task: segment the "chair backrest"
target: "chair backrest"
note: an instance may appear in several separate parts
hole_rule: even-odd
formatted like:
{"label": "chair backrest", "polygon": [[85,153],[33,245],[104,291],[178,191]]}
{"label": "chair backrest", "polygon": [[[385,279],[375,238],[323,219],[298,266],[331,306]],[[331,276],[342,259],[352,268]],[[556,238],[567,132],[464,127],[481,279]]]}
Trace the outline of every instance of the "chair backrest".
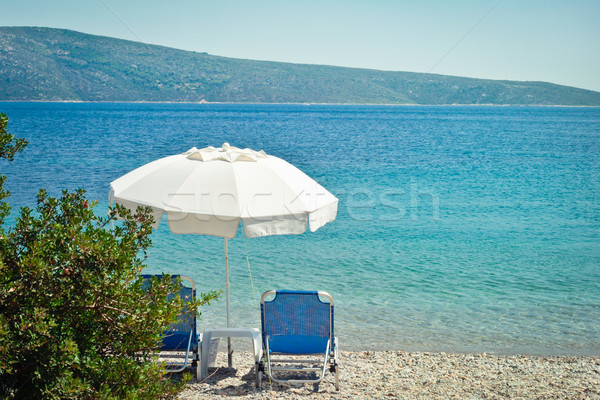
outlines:
{"label": "chair backrest", "polygon": [[[261,311],[262,335],[266,346],[269,337],[268,349],[273,352],[293,354],[303,354],[324,353],[328,342],[334,335],[334,309],[332,297],[327,292],[279,290],[265,292],[261,299]],[[271,300],[265,300],[274,293],[275,297]],[[329,302],[322,301],[320,297],[327,298]]]}
{"label": "chair backrest", "polygon": [[[165,332],[162,345],[161,350],[187,350],[191,335],[193,343],[197,342],[197,337],[196,312],[189,313],[187,309],[183,309],[177,322],[169,327]],[[186,281],[190,283],[192,287],[181,285],[177,294],[172,294],[171,296],[179,295],[186,303],[195,300],[196,293],[195,282],[189,277],[181,275],[172,275],[171,278],[174,282],[179,278],[182,282]],[[145,285],[149,285],[151,278],[155,276],[162,279],[162,275],[142,275]]]}

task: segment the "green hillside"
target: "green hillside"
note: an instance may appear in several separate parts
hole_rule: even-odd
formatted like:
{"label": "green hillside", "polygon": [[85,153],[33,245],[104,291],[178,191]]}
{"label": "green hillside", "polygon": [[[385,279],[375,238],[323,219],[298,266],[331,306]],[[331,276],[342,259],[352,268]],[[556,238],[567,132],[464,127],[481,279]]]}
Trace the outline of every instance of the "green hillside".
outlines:
{"label": "green hillside", "polygon": [[89,101],[176,101],[303,103],[448,104],[575,105],[600,106],[600,93],[596,92],[548,83],[487,80],[419,73],[382,71],[328,66],[256,61],[228,58],[111,38],[85,34],[69,30],[26,27],[0,27],[0,100]]}

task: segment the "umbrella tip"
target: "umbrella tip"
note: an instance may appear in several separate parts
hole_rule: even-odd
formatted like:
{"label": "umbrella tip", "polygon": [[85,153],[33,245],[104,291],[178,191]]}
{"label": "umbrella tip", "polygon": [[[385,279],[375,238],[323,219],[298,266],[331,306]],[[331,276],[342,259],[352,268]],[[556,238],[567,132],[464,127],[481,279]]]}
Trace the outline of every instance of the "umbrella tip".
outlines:
{"label": "umbrella tip", "polygon": [[224,151],[229,151],[231,146],[230,145],[229,143],[225,142],[224,144],[223,142],[222,149]]}

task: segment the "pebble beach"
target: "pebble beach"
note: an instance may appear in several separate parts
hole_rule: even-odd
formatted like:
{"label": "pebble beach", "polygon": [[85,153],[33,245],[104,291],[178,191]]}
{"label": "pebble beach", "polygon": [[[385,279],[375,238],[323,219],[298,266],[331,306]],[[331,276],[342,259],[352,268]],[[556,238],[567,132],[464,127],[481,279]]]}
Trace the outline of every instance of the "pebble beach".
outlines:
{"label": "pebble beach", "polygon": [[335,390],[333,375],[328,372],[318,391],[314,393],[312,385],[295,386],[272,383],[266,377],[260,388],[254,388],[254,376],[253,361],[249,352],[234,353],[234,369],[226,368],[226,354],[219,352],[214,368],[209,369],[209,376],[202,382],[192,381],[180,395],[178,399],[222,399],[227,398],[264,399],[600,399],[600,357],[551,356],[547,357],[517,355],[503,356],[488,354],[457,354],[392,351],[340,352],[340,391]]}

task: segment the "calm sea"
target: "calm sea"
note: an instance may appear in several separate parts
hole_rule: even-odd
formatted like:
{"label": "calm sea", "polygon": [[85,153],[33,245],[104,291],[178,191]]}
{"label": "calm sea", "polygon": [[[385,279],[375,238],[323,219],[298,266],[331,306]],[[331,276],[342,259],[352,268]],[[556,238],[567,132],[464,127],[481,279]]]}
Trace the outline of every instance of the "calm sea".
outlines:
{"label": "calm sea", "polygon": [[[340,198],[338,219],[315,232],[301,235],[246,239],[240,232],[230,243],[233,325],[259,327],[258,299],[263,291],[275,288],[321,289],[331,292],[336,302],[336,328],[342,349],[389,349],[430,351],[600,355],[600,108],[255,105],[0,103],[0,111],[9,114],[9,131],[30,141],[28,149],[11,165],[1,164],[15,206],[33,205],[37,189],[44,187],[57,196],[62,188],[85,188],[90,198],[99,200],[97,213],[105,213],[110,182],[138,166],[164,156],[224,142],[267,152],[295,164]],[[224,288],[223,238],[192,235],[173,235],[164,224],[153,234],[154,246],[148,257],[148,272],[184,273],[193,277],[201,290]],[[225,326],[224,299],[204,309],[202,327]]]}

